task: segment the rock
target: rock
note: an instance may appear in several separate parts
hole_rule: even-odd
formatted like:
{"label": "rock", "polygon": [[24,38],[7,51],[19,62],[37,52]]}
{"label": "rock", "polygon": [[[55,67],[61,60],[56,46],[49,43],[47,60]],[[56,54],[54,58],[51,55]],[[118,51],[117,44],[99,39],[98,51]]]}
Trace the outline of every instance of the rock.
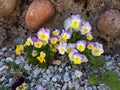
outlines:
{"label": "rock", "polygon": [[7,57],[6,60],[6,62],[13,62],[13,59],[11,57]]}
{"label": "rock", "polygon": [[68,84],[69,90],[73,88],[74,87],[72,83],[69,81]]}
{"label": "rock", "polygon": [[81,85],[77,82],[75,82],[75,86],[74,84],[75,90],[79,90],[80,86]]}
{"label": "rock", "polygon": [[69,84],[65,83],[62,88],[62,90],[67,90],[68,85]]}
{"label": "rock", "polygon": [[46,72],[48,74],[50,74],[51,73],[49,69],[47,69]]}
{"label": "rock", "polygon": [[4,52],[7,50],[7,47],[4,47],[4,49],[3,47],[1,51]]}
{"label": "rock", "polygon": [[6,42],[7,38],[7,33],[6,29],[5,29],[1,27],[0,28],[0,47],[2,47],[3,43]]}
{"label": "rock", "polygon": [[66,71],[63,77],[65,83],[66,82],[70,81],[69,73],[67,72]]}
{"label": "rock", "polygon": [[87,90],[93,90],[92,87],[87,87]]}
{"label": "rock", "polygon": [[52,64],[60,66],[59,65],[62,63],[61,60],[54,60],[52,63]]}
{"label": "rock", "polygon": [[17,2],[17,0],[0,0],[0,17],[2,17],[7,16],[13,12],[16,6]]}
{"label": "rock", "polygon": [[56,86],[54,87],[63,87],[59,84],[57,83],[53,84]]}
{"label": "rock", "polygon": [[0,67],[0,72],[1,72],[6,69],[8,68],[8,67],[4,65],[5,66]]}
{"label": "rock", "polygon": [[52,17],[53,17],[53,16],[55,13],[55,9],[52,3],[48,0],[34,0],[29,7],[25,17],[26,24],[29,29],[34,30],[38,29],[47,21]]}
{"label": "rock", "polygon": [[53,76],[51,81],[56,82],[57,80],[57,79],[54,75],[54,78]]}
{"label": "rock", "polygon": [[0,52],[0,56],[1,56],[5,53],[2,52]]}
{"label": "rock", "polygon": [[25,64],[24,68],[25,70],[30,71],[31,69],[31,67],[27,64]]}
{"label": "rock", "polygon": [[40,69],[35,69],[33,72],[33,77],[35,77],[36,78],[40,72]]}
{"label": "rock", "polygon": [[99,16],[99,17],[97,21],[97,27],[100,33],[100,36],[106,39],[107,38],[117,38],[120,34],[120,12],[117,10],[116,10],[110,9],[112,10],[107,10],[106,12]]}
{"label": "rock", "polygon": [[60,73],[64,70],[62,68],[58,68],[58,70]]}

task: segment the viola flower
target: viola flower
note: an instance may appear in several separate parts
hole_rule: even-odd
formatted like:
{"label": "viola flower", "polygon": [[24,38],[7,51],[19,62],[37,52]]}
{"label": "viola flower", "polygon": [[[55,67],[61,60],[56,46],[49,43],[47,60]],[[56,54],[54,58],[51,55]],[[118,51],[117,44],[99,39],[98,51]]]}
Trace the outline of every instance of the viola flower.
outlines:
{"label": "viola flower", "polygon": [[93,39],[93,34],[92,36],[91,32],[90,32],[86,34],[87,40],[89,40],[89,41]]}
{"label": "viola flower", "polygon": [[68,43],[67,47],[67,51],[65,52],[69,53],[73,51],[72,50],[75,48],[75,44]]}
{"label": "viola flower", "polygon": [[26,42],[25,45],[28,46],[33,45],[33,41],[32,41],[31,37],[29,37]]}
{"label": "viola flower", "polygon": [[41,63],[46,62],[45,57],[46,54],[42,51],[41,50],[39,57],[38,55],[37,60],[41,61],[39,62]]}
{"label": "viola flower", "polygon": [[85,50],[87,42],[84,40],[80,40],[76,42],[76,46],[79,51],[82,52]]}
{"label": "viola flower", "polygon": [[69,53],[68,57],[69,56],[70,61],[73,61],[73,55],[75,52],[79,52],[75,49],[71,49],[73,50]]}
{"label": "viola flower", "polygon": [[54,36],[59,36],[61,34],[61,30],[59,29],[54,30],[52,33]]}
{"label": "viola flower", "polygon": [[67,45],[67,43],[59,43],[58,47],[57,48],[60,54],[63,54],[61,55],[65,54]]}
{"label": "viola flower", "polygon": [[88,58],[84,55],[83,56],[82,62],[88,62]]}
{"label": "viola flower", "polygon": [[103,45],[97,42],[94,44],[96,44],[92,49],[92,54],[95,56],[100,56],[103,52],[104,54]]}
{"label": "viola flower", "polygon": [[38,31],[37,35],[39,39],[46,43],[48,43],[50,35],[50,30],[48,29],[42,28]]}
{"label": "viola flower", "polygon": [[85,22],[84,21],[83,26],[82,25],[80,31],[82,35],[84,35],[90,32],[92,28],[90,24],[88,23],[90,22]]}
{"label": "viola flower", "polygon": [[21,44],[17,46],[15,52],[16,54],[20,54],[20,52],[24,50],[24,45]]}
{"label": "viola flower", "polygon": [[82,72],[78,70],[75,70],[75,74],[76,78],[80,78],[82,76]]}
{"label": "viola flower", "polygon": [[58,52],[57,51],[58,44],[57,43],[55,44],[51,44],[49,45],[51,50],[54,52]]}
{"label": "viola flower", "polygon": [[87,48],[90,50],[92,50],[92,48],[97,44],[94,42],[88,42]]}
{"label": "viola flower", "polygon": [[72,57],[74,64],[81,64],[82,58],[83,60],[83,55],[82,55],[78,52],[74,52]]}
{"label": "viola flower", "polygon": [[24,83],[25,79],[24,77],[20,77],[17,81],[13,83],[12,88],[12,90],[16,90],[16,88]]}
{"label": "viola flower", "polygon": [[50,39],[51,44],[56,44],[58,40],[57,36],[51,36]]}
{"label": "viola flower", "polygon": [[28,84],[24,83],[23,84],[17,87],[16,90],[26,90],[27,89],[27,85]]}
{"label": "viola flower", "polygon": [[35,50],[32,51],[32,56],[35,57],[38,55],[38,52]]}
{"label": "viola flower", "polygon": [[64,23],[64,27],[66,30],[71,29],[79,30],[81,25],[81,21],[82,21],[80,17],[81,17],[81,16],[77,14],[78,15],[73,15],[67,19],[66,19]]}
{"label": "viola flower", "polygon": [[71,32],[67,30],[63,30],[62,34],[60,35],[59,40],[61,42],[66,42],[67,40],[71,38],[72,34]]}
{"label": "viola flower", "polygon": [[43,45],[43,41],[42,41],[38,39],[35,43],[34,41],[34,47],[37,48],[41,48]]}

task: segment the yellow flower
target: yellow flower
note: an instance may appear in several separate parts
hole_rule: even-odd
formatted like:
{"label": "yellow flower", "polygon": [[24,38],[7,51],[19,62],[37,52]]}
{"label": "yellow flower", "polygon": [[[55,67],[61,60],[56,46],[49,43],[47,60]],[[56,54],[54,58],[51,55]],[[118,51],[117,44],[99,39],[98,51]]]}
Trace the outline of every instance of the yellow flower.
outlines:
{"label": "yellow flower", "polygon": [[56,39],[58,38],[51,38],[50,40],[51,44],[56,44],[58,40]]}
{"label": "yellow flower", "polygon": [[23,84],[17,87],[16,90],[27,90],[26,83],[23,83]]}
{"label": "yellow flower", "polygon": [[61,41],[62,43],[67,41],[68,40],[61,37],[59,39],[60,43]]}
{"label": "yellow flower", "polygon": [[94,48],[92,50],[92,54],[95,56],[100,56],[101,52],[100,49]]}
{"label": "yellow flower", "polygon": [[74,28],[78,28],[80,23],[76,20],[73,20],[71,24],[71,27]]}
{"label": "yellow flower", "polygon": [[24,45],[21,44],[17,46],[15,52],[16,54],[20,54],[20,52],[24,50]]}
{"label": "yellow flower", "polygon": [[29,46],[34,44],[33,43],[31,39],[29,38],[28,38],[25,44],[25,45]]}
{"label": "yellow flower", "polygon": [[93,47],[93,45],[92,44],[88,44],[87,47],[90,51]]}
{"label": "yellow flower", "polygon": [[35,42],[34,44],[35,48],[41,48],[43,44],[43,42]]}
{"label": "yellow flower", "polygon": [[37,60],[41,61],[39,62],[42,63],[46,61],[45,58],[45,53],[44,52],[40,52],[40,56],[37,57]]}
{"label": "yellow flower", "polygon": [[81,64],[81,58],[76,56],[71,57],[73,58],[74,64]]}
{"label": "yellow flower", "polygon": [[67,51],[65,52],[69,53],[72,52],[72,48],[67,48]]}
{"label": "yellow flower", "polygon": [[38,37],[40,40],[47,41],[48,39],[47,35],[45,34],[40,34]]}
{"label": "yellow flower", "polygon": [[78,45],[77,48],[79,51],[83,52],[85,50],[85,46],[81,44],[82,45]]}
{"label": "yellow flower", "polygon": [[87,35],[87,40],[92,40],[93,38],[94,37],[90,34]]}

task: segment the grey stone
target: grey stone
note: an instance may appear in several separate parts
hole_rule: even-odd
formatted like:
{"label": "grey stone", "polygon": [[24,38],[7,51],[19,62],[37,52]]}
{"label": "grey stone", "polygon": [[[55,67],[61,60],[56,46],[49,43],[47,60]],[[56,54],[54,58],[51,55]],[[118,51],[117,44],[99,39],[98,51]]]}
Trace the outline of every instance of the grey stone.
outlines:
{"label": "grey stone", "polygon": [[53,76],[51,81],[56,82],[57,80],[57,79],[54,75],[54,78]]}
{"label": "grey stone", "polygon": [[61,72],[64,70],[62,68],[58,68],[58,71]]}
{"label": "grey stone", "polygon": [[47,69],[46,72],[48,74],[50,74],[51,73],[49,69]]}
{"label": "grey stone", "polygon": [[7,47],[4,47],[4,49],[3,47],[1,51],[4,52],[7,50]]}
{"label": "grey stone", "polygon": [[25,64],[24,68],[25,70],[30,71],[31,69],[31,67],[27,64]]}
{"label": "grey stone", "polygon": [[92,87],[87,87],[87,90],[93,90]]}
{"label": "grey stone", "polygon": [[11,57],[7,57],[6,60],[6,62],[13,62],[13,59]]}
{"label": "grey stone", "polygon": [[66,71],[63,77],[65,83],[66,82],[70,81],[69,73],[67,72]]}
{"label": "grey stone", "polygon": [[59,65],[63,62],[61,60],[54,60],[52,63],[52,64],[60,66]]}
{"label": "grey stone", "polygon": [[4,54],[3,52],[0,52],[0,56]]}
{"label": "grey stone", "polygon": [[68,85],[69,84],[65,83],[62,88],[62,90],[67,90]]}
{"label": "grey stone", "polygon": [[56,83],[53,85],[56,87],[62,87],[60,84]]}

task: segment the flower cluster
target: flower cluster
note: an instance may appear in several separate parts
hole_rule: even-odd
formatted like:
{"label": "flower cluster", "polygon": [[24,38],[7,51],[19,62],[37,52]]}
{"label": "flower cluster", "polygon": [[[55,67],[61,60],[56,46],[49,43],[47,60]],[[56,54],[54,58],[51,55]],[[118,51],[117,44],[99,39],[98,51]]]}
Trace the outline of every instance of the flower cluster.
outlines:
{"label": "flower cluster", "polygon": [[[49,29],[44,28],[40,28],[36,36],[31,36],[26,40],[25,45],[18,45],[15,51],[16,51],[16,54],[20,54],[20,51],[24,51],[23,50],[25,46],[27,53],[28,51],[27,57],[31,56],[30,57],[29,59],[33,59],[30,61],[34,61],[34,62],[38,61],[41,63],[46,63],[47,61],[48,58],[49,60],[51,56],[49,55],[53,54],[53,57],[55,53],[60,53],[58,54],[64,55],[66,54],[69,58],[70,61],[74,64],[80,64],[83,62],[87,62],[89,58],[88,59],[87,54],[89,54],[95,56],[99,56],[104,52],[102,44],[98,43],[99,42],[94,42],[92,32],[91,33],[92,28],[89,22],[82,19],[80,15],[72,15],[72,16],[65,20],[64,25],[64,29],[55,29],[54,31],[50,31]],[[75,76],[79,77],[78,75]]]}

